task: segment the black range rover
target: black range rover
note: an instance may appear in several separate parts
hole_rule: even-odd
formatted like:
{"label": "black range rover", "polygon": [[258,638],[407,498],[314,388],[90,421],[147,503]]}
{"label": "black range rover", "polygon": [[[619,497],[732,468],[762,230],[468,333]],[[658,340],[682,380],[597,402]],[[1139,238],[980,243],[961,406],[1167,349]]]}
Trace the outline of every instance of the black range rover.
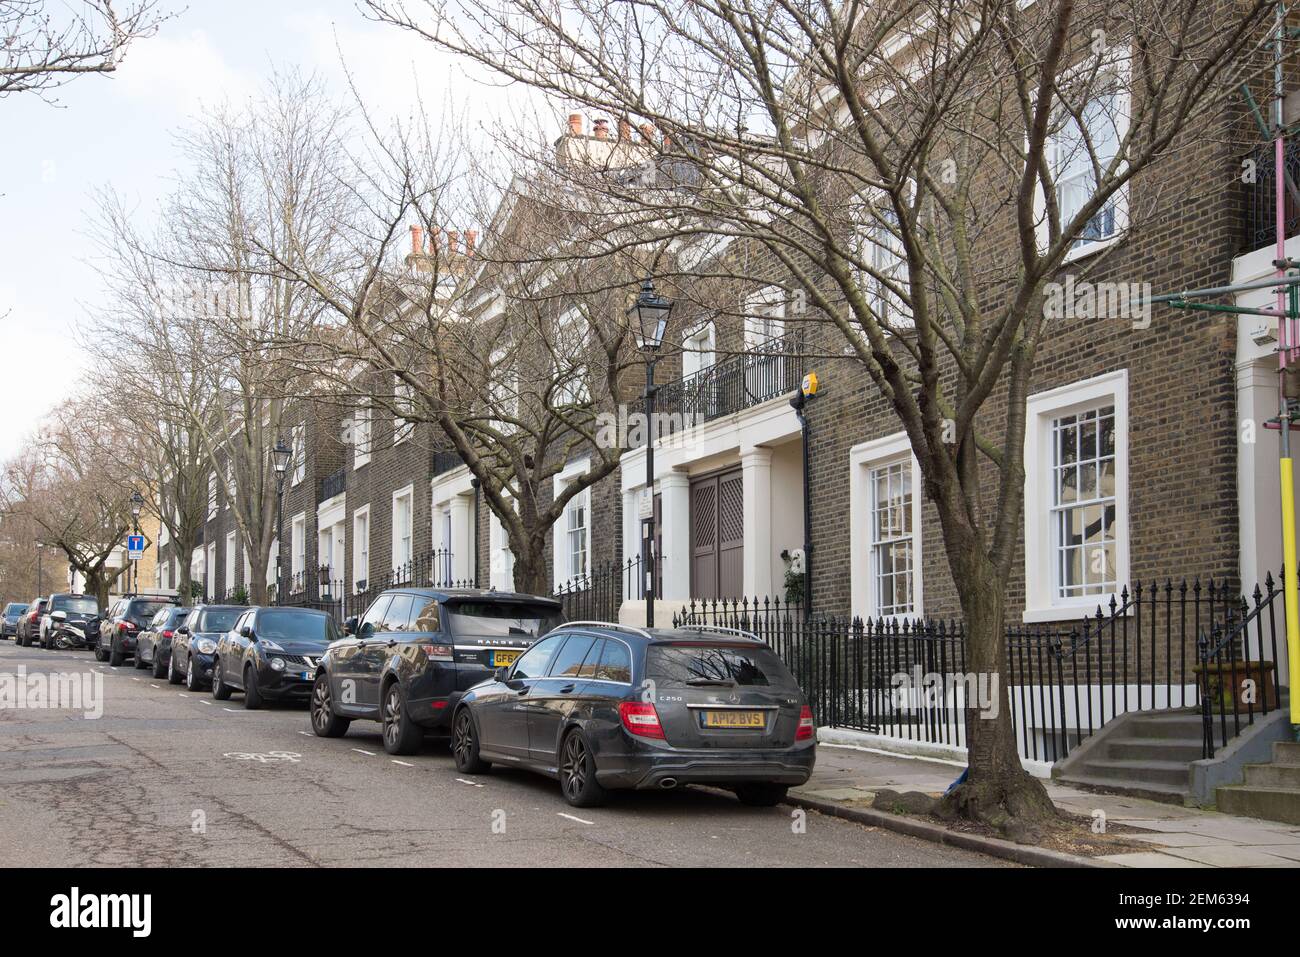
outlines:
{"label": "black range rover", "polygon": [[561,604],[553,599],[522,594],[479,590],[400,588],[383,592],[360,619],[350,617],[344,626],[348,636],[332,644],[318,665],[311,700],[311,722],[316,735],[340,737],[354,719],[381,721],[384,747],[391,754],[414,754],[426,733],[449,733],[450,717],[459,698],[469,688],[491,676],[497,668],[508,666],[538,638],[562,622]]}

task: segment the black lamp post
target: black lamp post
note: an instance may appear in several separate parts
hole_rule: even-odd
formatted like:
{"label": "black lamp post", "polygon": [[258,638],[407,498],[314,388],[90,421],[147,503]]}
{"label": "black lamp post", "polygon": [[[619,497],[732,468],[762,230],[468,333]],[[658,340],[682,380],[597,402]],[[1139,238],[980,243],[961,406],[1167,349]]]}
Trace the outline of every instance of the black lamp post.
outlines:
{"label": "black lamp post", "polygon": [[38,587],[37,591],[38,595],[43,594],[43,569],[42,565],[43,553],[45,546],[42,542],[36,544],[38,559]]}
{"label": "black lamp post", "polygon": [[646,627],[654,628],[654,605],[656,578],[654,495],[654,403],[656,391],[654,372],[658,351],[662,345],[673,302],[655,293],[652,278],[648,274],[642,285],[641,291],[628,311],[629,318],[634,320],[633,328],[638,347],[646,356],[646,383],[644,397],[646,421],[646,490],[650,503],[646,555]]}
{"label": "black lamp post", "polygon": [[[140,535],[139,520],[144,502],[142,495],[136,489],[131,496],[130,504],[133,521],[133,535]],[[132,589],[133,594],[138,592],[138,559],[134,559],[133,564],[132,575],[134,582]]]}
{"label": "black lamp post", "polygon": [[282,522],[283,514],[282,501],[285,476],[293,450],[280,439],[273,448],[273,463],[276,474],[277,510],[276,599],[276,604],[282,604],[284,593],[281,556],[283,548]]}

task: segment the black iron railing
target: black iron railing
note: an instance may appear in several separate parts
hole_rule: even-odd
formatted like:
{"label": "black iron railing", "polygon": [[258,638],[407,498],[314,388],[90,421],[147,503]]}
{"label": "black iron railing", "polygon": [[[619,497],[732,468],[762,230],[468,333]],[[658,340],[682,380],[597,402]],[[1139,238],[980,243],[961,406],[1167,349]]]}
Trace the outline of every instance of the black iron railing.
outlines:
{"label": "black iron railing", "polygon": [[451,450],[434,450],[430,457],[430,474],[436,476],[453,470],[463,465],[463,460],[458,452]]}
{"label": "black iron railing", "polygon": [[[655,405],[657,421],[652,427],[657,437],[743,410],[789,393],[799,388],[806,370],[804,329],[798,329],[755,345],[743,352],[729,356],[700,371],[657,387]],[[629,403],[629,413],[644,413],[644,399]],[[642,442],[647,430],[640,430]],[[634,440],[638,433],[630,430]]]}
{"label": "black iron railing", "polygon": [[[966,701],[1010,709],[1022,757],[1054,763],[1120,713],[1141,710],[1206,707],[1207,674],[1227,675],[1234,689],[1247,673],[1262,675],[1261,656],[1276,660],[1274,618],[1282,615],[1271,575],[1264,591],[1256,590],[1253,608],[1225,583],[1134,584],[1086,620],[1066,625],[1015,625],[1007,627],[1001,687],[994,688],[989,677],[968,673],[966,631],[961,621],[859,619],[816,616],[806,621],[799,606],[772,599],[692,603],[674,616],[674,624],[712,624],[752,631],[781,655],[811,700],[818,723],[936,744],[965,746]],[[1236,694],[1211,707],[1225,736],[1253,720],[1251,705]],[[1225,637],[1198,652],[1197,636],[1217,631]],[[1229,639],[1232,631],[1253,641],[1248,669],[1242,638]],[[1270,686],[1270,707],[1276,707],[1276,684]],[[1217,672],[1204,665],[1226,662]],[[1226,712],[1234,708],[1231,728]]]}
{"label": "black iron railing", "polygon": [[[1256,149],[1247,159],[1247,171],[1253,174],[1253,183],[1248,177],[1245,184],[1247,207],[1246,235],[1247,249],[1252,250],[1274,245],[1276,241],[1275,146],[1271,141]],[[1300,184],[1300,134],[1293,134],[1284,141],[1284,163],[1293,183]],[[1293,236],[1300,232],[1300,203],[1288,189],[1285,210],[1286,236]]]}
{"label": "black iron railing", "polygon": [[1243,726],[1253,725],[1257,714],[1263,716],[1280,707],[1280,688],[1276,665],[1278,661],[1278,618],[1285,620],[1284,601],[1275,601],[1280,592],[1270,574],[1263,590],[1256,586],[1249,605],[1242,599],[1236,621],[1216,622],[1198,637],[1197,655],[1198,689],[1201,710],[1204,758],[1213,757],[1216,750],[1241,732]]}
{"label": "black iron railing", "polygon": [[318,498],[318,502],[323,502],[344,492],[346,488],[346,480],[347,470],[345,466],[337,470],[321,480]]}
{"label": "black iron railing", "polygon": [[589,574],[571,579],[555,589],[553,596],[562,602],[565,620],[588,620],[618,622],[621,605],[628,597],[641,597],[641,561],[639,557],[621,562],[608,562],[593,569]]}

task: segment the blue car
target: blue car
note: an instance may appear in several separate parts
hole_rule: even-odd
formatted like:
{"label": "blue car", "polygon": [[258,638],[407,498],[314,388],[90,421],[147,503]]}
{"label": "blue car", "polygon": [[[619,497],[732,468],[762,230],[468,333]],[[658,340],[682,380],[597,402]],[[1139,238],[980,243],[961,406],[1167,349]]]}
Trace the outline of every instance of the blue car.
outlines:
{"label": "blue car", "polygon": [[0,639],[11,637],[17,638],[17,626],[22,614],[28,610],[29,605],[25,603],[11,602],[5,605],[3,612],[0,616]]}

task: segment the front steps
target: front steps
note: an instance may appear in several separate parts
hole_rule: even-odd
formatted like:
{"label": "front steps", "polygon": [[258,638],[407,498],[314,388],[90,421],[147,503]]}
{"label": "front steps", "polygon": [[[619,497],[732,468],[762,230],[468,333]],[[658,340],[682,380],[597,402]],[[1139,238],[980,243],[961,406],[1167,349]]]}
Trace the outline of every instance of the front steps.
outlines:
{"label": "front steps", "polygon": [[1216,803],[1219,810],[1227,813],[1300,825],[1300,743],[1289,741],[1275,741],[1273,745],[1272,761],[1266,764],[1246,764],[1244,784],[1217,787],[1216,792]]}
{"label": "front steps", "polygon": [[1081,785],[1180,805],[1186,803],[1191,793],[1189,769],[1191,762],[1201,759],[1203,730],[1199,713],[1191,709],[1129,712],[1110,722],[1101,732],[1084,742],[1054,769],[1054,778],[1064,783]]}

